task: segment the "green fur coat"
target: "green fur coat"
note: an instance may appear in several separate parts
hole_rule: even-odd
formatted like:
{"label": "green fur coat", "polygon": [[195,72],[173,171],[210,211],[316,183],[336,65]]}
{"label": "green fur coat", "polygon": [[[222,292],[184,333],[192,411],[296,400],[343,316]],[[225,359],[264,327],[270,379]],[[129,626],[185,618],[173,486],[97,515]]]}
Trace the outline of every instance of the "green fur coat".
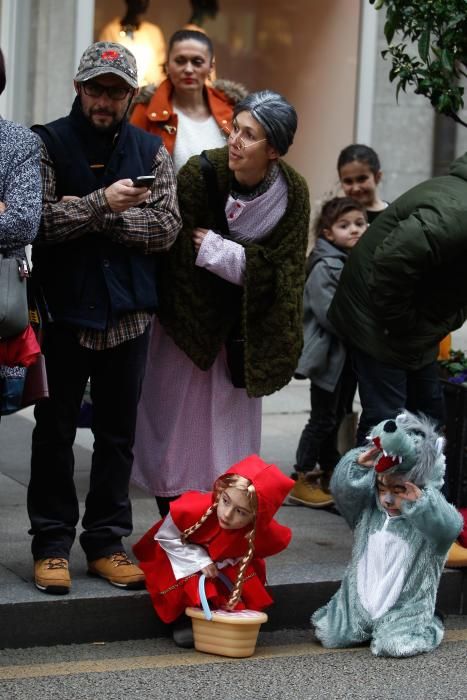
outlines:
{"label": "green fur coat", "polygon": [[[285,214],[263,242],[244,244],[246,256],[246,269],[243,289],[194,264],[196,257],[192,240],[192,229],[199,227],[217,230],[214,214],[209,208],[204,180],[200,170],[199,157],[194,155],[178,173],[178,192],[183,228],[171,250],[161,257],[159,318],[166,331],[200,369],[206,370],[211,367],[236,321],[240,317],[245,343],[245,367],[246,389],[249,396],[256,397],[272,393],[288,383],[294,373],[302,346],[302,299],[305,276],[305,255],[308,237],[310,204],[307,183],[292,167],[279,160],[279,165],[288,185],[288,201]],[[231,189],[232,174],[229,170],[227,148],[208,151],[208,157],[216,169],[219,188],[225,204]]]}

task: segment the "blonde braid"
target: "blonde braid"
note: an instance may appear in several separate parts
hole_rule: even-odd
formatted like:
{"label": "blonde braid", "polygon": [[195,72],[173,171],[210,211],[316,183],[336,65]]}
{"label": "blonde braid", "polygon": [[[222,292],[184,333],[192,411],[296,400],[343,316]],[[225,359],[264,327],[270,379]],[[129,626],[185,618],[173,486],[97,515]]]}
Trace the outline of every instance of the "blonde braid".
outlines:
{"label": "blonde braid", "polygon": [[252,558],[254,551],[254,544],[256,529],[255,525],[252,530],[244,536],[250,545],[247,552],[240,564],[237,578],[229,599],[226,605],[226,609],[231,610],[236,606],[241,596],[246,570]]}
{"label": "blonde braid", "polygon": [[220,498],[220,494],[217,494],[215,501],[211,505],[201,517],[197,522],[183,532],[181,536],[181,540],[184,545],[187,542],[189,537],[198,529],[199,529],[208,518],[214,511],[217,507]]}

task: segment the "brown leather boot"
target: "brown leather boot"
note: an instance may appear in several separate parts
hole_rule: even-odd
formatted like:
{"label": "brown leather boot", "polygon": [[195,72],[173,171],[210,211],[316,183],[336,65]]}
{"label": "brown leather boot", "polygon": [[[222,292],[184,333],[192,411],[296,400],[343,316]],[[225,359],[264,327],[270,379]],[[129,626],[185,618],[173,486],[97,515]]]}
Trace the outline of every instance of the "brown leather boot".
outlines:
{"label": "brown leather boot", "polygon": [[299,473],[296,483],[289,495],[289,501],[314,508],[319,508],[329,506],[334,503],[334,499],[330,493],[325,493],[320,486],[318,480],[315,476],[311,477],[309,474]]}
{"label": "brown leather boot", "polygon": [[42,591],[49,594],[63,595],[69,593],[71,586],[71,580],[68,566],[68,562],[65,558],[57,557],[49,557],[34,562],[34,581],[37,588]]}
{"label": "brown leather boot", "polygon": [[113,585],[125,589],[132,590],[144,588],[145,582],[145,577],[144,572],[129,559],[125,552],[117,552],[117,553],[88,562],[88,574],[103,578]]}

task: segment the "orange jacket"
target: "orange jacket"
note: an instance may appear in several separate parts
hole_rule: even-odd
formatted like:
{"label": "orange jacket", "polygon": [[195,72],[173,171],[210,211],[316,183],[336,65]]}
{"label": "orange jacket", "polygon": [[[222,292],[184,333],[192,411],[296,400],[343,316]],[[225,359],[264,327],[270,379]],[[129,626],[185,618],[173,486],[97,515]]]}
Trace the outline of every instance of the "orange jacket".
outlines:
{"label": "orange jacket", "polygon": [[[174,149],[178,122],[178,116],[174,113],[171,99],[173,87],[169,79],[165,79],[158,87],[148,104],[138,103],[135,107],[130,120],[132,124],[161,137],[165,146],[171,155]],[[233,107],[223,93],[205,85],[208,104],[211,112],[217,123],[221,129],[231,123]]]}

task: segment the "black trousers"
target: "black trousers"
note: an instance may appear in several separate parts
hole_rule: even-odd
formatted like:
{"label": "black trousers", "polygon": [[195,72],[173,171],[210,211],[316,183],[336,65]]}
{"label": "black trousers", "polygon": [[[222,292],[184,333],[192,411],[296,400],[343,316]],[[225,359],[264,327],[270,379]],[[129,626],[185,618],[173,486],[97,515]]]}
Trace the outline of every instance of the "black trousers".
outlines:
{"label": "black trousers", "polygon": [[46,359],[50,398],[37,404],[35,410],[36,425],[32,438],[31,476],[28,491],[27,503],[31,526],[33,556],[35,560],[52,556],[68,557],[75,537],[79,514],[78,501],[74,481],[74,462],[73,449],[79,413],[86,382],[90,377],[93,406],[92,428],[94,440],[89,489],[86,499],[80,541],[89,561],[123,550],[121,539],[132,532],[132,515],[129,497],[129,482],[133,459],[132,447],[134,442],[137,407],[144,373],[149,334],[148,328],[143,335],[110,349],[95,351],[80,346],[74,329],[52,323],[46,330],[42,348]]}
{"label": "black trousers", "polygon": [[385,419],[393,418],[404,408],[415,413],[420,412],[432,418],[440,428],[445,423],[445,411],[443,391],[439,376],[439,367],[436,361],[429,364],[417,370],[409,371],[380,362],[362,351],[352,348],[352,358],[357,376],[362,410],[357,432],[357,444],[362,445],[366,443],[366,438],[372,427]]}
{"label": "black trousers", "polygon": [[310,391],[311,399],[311,410],[309,419],[300,438],[296,455],[296,470],[302,472],[310,471],[319,463],[322,470],[329,475],[333,470],[341,456],[337,448],[337,438],[340,425],[346,413],[352,410],[351,407],[356,388],[356,378],[351,366],[352,365],[348,357],[334,392],[327,391],[311,383]]}

